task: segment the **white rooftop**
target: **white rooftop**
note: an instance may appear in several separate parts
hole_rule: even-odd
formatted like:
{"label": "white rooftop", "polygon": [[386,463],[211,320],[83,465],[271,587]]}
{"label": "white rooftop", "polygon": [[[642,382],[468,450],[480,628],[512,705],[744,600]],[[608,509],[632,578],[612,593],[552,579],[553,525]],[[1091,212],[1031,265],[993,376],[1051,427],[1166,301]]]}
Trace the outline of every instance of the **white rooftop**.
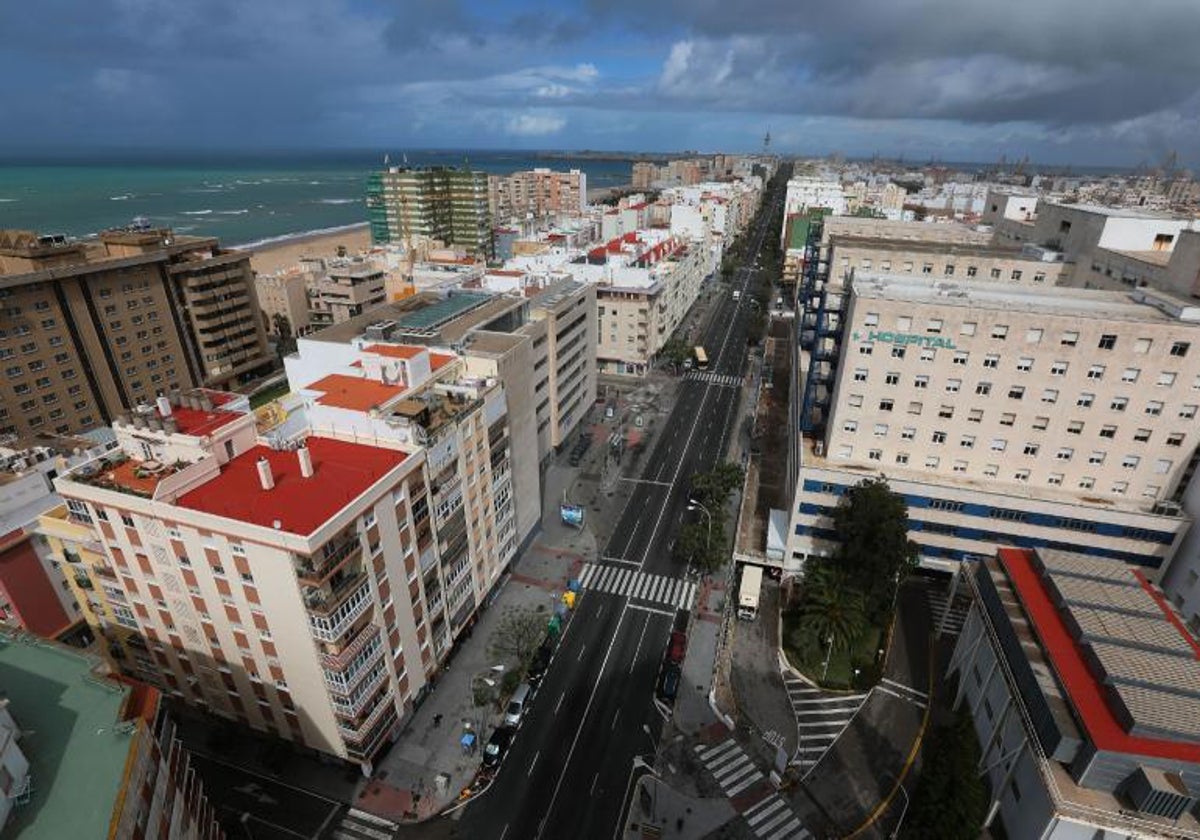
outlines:
{"label": "white rooftop", "polygon": [[1163,292],[1146,290],[1126,291],[1089,290],[1059,287],[1039,288],[984,282],[958,282],[856,270],[852,288],[858,297],[901,301],[988,310],[996,310],[1144,322],[1200,322],[1200,306]]}

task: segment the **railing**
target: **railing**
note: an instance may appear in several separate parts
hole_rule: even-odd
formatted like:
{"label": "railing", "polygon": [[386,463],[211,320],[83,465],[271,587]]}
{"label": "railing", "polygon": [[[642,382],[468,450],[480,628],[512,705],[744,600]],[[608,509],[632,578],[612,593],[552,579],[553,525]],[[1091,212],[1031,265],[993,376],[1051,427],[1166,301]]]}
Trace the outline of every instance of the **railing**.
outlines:
{"label": "railing", "polygon": [[364,574],[361,585],[345,599],[331,616],[309,615],[310,629],[318,639],[329,642],[337,640],[348,627],[369,608],[371,602],[369,584]]}
{"label": "railing", "polygon": [[[372,676],[353,691],[353,695],[347,701],[336,696],[331,697],[333,707],[337,714],[349,718],[355,717],[367,706],[369,701],[375,696],[375,692],[388,678],[388,671],[386,667],[381,667],[373,672]],[[342,722],[338,722],[340,727],[345,726]]]}
{"label": "railing", "polygon": [[322,664],[324,668],[332,670],[344,670],[354,658],[371,640],[373,635],[378,634],[379,626],[369,621],[359,631],[338,653],[322,653]]}
{"label": "railing", "polygon": [[368,643],[343,672],[324,670],[325,684],[333,691],[347,696],[351,693],[360,677],[369,672],[369,666],[381,657],[384,647],[381,639],[377,633],[372,641]]}
{"label": "railing", "polygon": [[304,595],[305,603],[310,612],[327,615],[335,611],[344,599],[345,595],[352,590],[360,581],[365,580],[366,574],[361,568],[338,579],[331,580],[320,587],[315,589],[308,588]]}
{"label": "railing", "polygon": [[357,551],[361,549],[361,542],[357,537],[344,543],[329,555],[318,558],[298,558],[295,566],[297,575],[301,581],[318,585],[322,583],[339,568],[349,558]]}

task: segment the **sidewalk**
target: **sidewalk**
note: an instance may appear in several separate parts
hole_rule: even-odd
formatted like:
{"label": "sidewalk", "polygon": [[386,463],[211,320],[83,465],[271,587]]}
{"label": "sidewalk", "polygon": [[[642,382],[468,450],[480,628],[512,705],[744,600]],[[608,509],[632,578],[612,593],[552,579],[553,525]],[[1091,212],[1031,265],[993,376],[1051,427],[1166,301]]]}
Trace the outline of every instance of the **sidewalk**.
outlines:
{"label": "sidewalk", "polygon": [[[492,668],[498,664],[489,657],[489,640],[506,613],[524,609],[542,610],[548,619],[571,578],[577,577],[584,563],[596,559],[595,539],[588,527],[580,530],[560,524],[558,510],[561,488],[578,471],[551,466],[548,471],[544,527],[538,539],[519,557],[491,605],[480,612],[478,621],[462,640],[426,698],[414,712],[394,745],[383,755],[372,778],[361,783],[354,806],[393,821],[423,821],[441,812],[458,800],[462,792],[476,782],[485,743],[500,722],[502,709],[497,704],[475,707],[472,686],[481,687],[483,679],[499,680]],[[460,739],[468,731],[476,732],[477,742],[473,750],[465,751]]]}
{"label": "sidewalk", "polygon": [[640,776],[635,786],[623,837],[627,840],[641,840],[648,837],[672,838],[678,840],[708,836],[732,820],[738,814],[729,800],[724,798],[699,798],[676,791],[649,772]]}

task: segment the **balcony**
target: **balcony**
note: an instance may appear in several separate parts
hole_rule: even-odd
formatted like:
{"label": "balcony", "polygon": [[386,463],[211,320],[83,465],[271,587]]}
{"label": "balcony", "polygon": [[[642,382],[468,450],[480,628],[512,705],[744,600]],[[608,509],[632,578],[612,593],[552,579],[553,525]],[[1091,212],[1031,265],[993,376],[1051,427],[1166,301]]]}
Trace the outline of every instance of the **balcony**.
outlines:
{"label": "balcony", "polygon": [[323,653],[321,658],[323,667],[329,670],[344,670],[367,645],[378,635],[379,627],[372,622],[366,622],[357,633],[345,646],[331,646],[338,649],[334,652]]}
{"label": "balcony", "polygon": [[[370,705],[370,701],[377,696],[377,689],[388,680],[388,671],[386,667],[381,666],[369,672],[370,676],[366,679],[345,699],[334,695],[331,699],[335,713],[345,718],[352,719],[359,715]],[[338,721],[339,728],[356,730],[362,727]],[[383,693],[390,696],[390,690]]]}
{"label": "balcony", "polygon": [[375,663],[381,658],[384,648],[381,638],[377,632],[362,648],[344,671],[335,671],[325,670],[324,675],[326,685],[332,691],[342,695],[350,695],[359,680],[371,672],[370,666]]}
{"label": "balcony", "polygon": [[305,603],[311,614],[327,616],[334,612],[359,583],[365,582],[366,576],[361,567],[350,569],[342,569],[318,587],[305,586],[303,590]]}
{"label": "balcony", "polygon": [[384,737],[397,720],[394,703],[390,702],[381,704],[382,713],[378,710],[372,713],[371,717],[357,733],[351,734],[343,728],[343,734],[350,756],[362,759],[368,759],[378,748]]}
{"label": "balcony", "polygon": [[321,641],[334,642],[361,616],[371,607],[370,590],[366,576],[360,573],[357,577],[360,582],[357,586],[346,587],[347,594],[331,612],[323,613],[310,607],[309,622],[313,635]]}
{"label": "balcony", "polygon": [[342,568],[349,559],[361,557],[361,541],[357,537],[347,541],[328,554],[320,557],[298,557],[295,563],[297,576],[303,585],[318,587],[325,583],[329,577]]}

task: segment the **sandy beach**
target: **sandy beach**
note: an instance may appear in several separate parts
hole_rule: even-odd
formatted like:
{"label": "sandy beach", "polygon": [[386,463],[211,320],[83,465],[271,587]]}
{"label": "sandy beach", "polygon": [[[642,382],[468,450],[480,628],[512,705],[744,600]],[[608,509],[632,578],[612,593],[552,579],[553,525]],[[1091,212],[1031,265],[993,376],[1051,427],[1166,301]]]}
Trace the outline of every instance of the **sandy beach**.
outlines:
{"label": "sandy beach", "polygon": [[260,274],[269,274],[294,265],[303,257],[335,257],[339,246],[344,246],[350,255],[354,255],[370,247],[370,236],[367,223],[352,228],[330,232],[316,232],[279,241],[258,245],[238,246],[238,249],[252,250],[251,267]]}

